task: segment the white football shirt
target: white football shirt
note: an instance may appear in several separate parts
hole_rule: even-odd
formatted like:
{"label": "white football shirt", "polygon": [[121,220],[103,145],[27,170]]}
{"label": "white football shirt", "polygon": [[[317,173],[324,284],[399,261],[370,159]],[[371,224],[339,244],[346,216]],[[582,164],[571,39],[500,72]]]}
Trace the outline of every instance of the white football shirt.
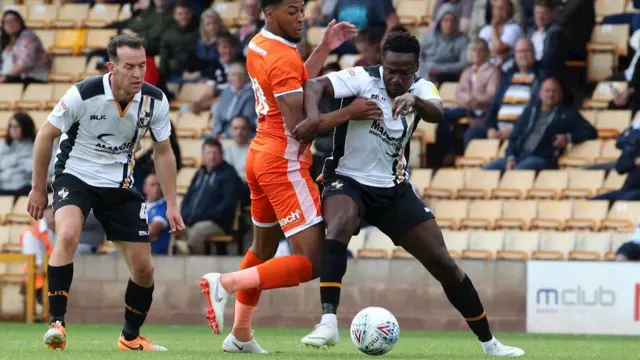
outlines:
{"label": "white football shirt", "polygon": [[[362,97],[375,102],[383,112],[383,121],[362,120],[346,122],[335,129],[333,156],[326,161],[327,171],[349,177],[366,186],[389,188],[404,182],[408,177],[406,170],[409,153],[409,141],[420,120],[416,112],[401,116],[397,119],[393,119],[392,100],[387,93],[383,78],[383,66],[357,67],[328,74],[327,78],[331,81],[336,98]],[[416,78],[408,91],[421,99],[442,101],[434,84],[421,78]]]}
{"label": "white football shirt", "polygon": [[133,183],[134,154],[139,147],[142,138],[149,130],[154,141],[161,142],[169,138],[171,130],[169,115],[169,103],[164,93],[146,82],[128,105],[124,108],[116,101],[110,86],[109,73],[103,76],[90,77],[72,86],[58,103],[48,117],[49,122],[62,131],[55,163],[54,176],[67,173],[75,176],[89,185],[97,187],[122,188],[130,188]]}

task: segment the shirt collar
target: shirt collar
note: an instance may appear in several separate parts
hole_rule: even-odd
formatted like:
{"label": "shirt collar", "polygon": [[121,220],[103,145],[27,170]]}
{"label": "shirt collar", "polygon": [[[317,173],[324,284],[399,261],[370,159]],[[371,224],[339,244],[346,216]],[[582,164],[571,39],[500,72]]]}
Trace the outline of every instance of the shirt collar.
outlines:
{"label": "shirt collar", "polygon": [[[103,75],[103,82],[105,97],[107,101],[111,101],[115,100],[115,98],[111,88],[109,79],[111,75],[111,73],[106,73],[108,74]],[[141,99],[141,90],[135,94],[134,97],[132,101],[139,102]]]}
{"label": "shirt collar", "polygon": [[265,37],[269,39],[275,40],[287,45],[295,49],[297,46],[296,44],[289,41],[285,39],[270,32],[264,28],[261,30],[261,34]]}

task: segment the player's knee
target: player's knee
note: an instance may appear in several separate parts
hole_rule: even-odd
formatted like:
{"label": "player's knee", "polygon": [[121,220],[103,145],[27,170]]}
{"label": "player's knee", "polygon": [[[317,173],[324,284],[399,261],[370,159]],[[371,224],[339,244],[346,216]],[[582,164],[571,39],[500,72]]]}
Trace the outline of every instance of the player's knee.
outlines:
{"label": "player's knee", "polygon": [[337,240],[344,243],[348,243],[360,224],[360,220],[357,213],[357,210],[351,209],[344,209],[330,218],[331,219],[325,219],[327,230],[327,239]]}
{"label": "player's knee", "polygon": [[258,244],[255,240],[251,245],[250,249],[256,257],[264,261],[266,261],[274,257],[278,249],[279,243],[272,244],[270,243]]}
{"label": "player's knee", "polygon": [[132,269],[132,273],[131,275],[134,280],[139,283],[151,283],[154,275],[154,267],[153,263],[149,262],[150,263],[138,264],[133,264]]}
{"label": "player's knee", "polygon": [[77,245],[79,241],[79,233],[69,230],[60,230],[56,235],[57,240],[55,245],[56,250],[66,254],[70,254],[72,257],[75,252]]}

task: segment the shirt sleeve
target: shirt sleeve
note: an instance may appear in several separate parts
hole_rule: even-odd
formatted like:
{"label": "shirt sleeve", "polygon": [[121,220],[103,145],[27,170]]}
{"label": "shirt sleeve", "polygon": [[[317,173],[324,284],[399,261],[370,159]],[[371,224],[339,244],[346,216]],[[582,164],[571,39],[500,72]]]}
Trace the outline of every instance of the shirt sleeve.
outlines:
{"label": "shirt sleeve", "polygon": [[414,95],[421,99],[426,101],[429,100],[436,100],[442,102],[442,100],[436,87],[432,82],[422,79],[420,79],[415,85]]}
{"label": "shirt sleeve", "polygon": [[277,97],[290,93],[301,92],[303,91],[303,84],[306,79],[304,77],[305,71],[304,64],[299,57],[292,55],[282,56],[278,57],[269,71],[269,81],[271,82],[274,96]]}
{"label": "shirt sleeve", "polygon": [[333,72],[327,75],[326,75],[333,87],[335,98],[345,98],[355,96],[359,96],[368,83],[370,78],[364,68],[360,67],[355,67],[353,68],[348,68],[337,72]]}
{"label": "shirt sleeve", "polygon": [[504,43],[508,45],[513,49],[516,43],[520,38],[524,37],[524,33],[518,24],[513,23],[511,24],[507,24],[504,29],[499,39]]}
{"label": "shirt sleeve", "polygon": [[169,115],[169,103],[167,97],[163,94],[162,101],[158,102],[154,99],[156,102],[151,121],[149,129],[152,137],[155,142],[162,142],[168,139],[171,133],[171,127]]}
{"label": "shirt sleeve", "polygon": [[83,102],[79,92],[76,86],[72,86],[59,101],[49,115],[47,120],[54,126],[65,133],[69,130],[74,123],[78,122],[83,112]]}

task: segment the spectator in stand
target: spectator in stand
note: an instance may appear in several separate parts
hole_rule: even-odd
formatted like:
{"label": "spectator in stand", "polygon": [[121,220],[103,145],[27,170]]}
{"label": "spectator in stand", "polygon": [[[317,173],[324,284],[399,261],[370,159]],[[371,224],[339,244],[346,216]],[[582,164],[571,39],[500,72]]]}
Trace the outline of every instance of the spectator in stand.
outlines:
{"label": "spectator in stand", "polygon": [[233,142],[226,144],[223,149],[224,155],[224,160],[235,168],[239,177],[246,183],[246,175],[245,171],[246,167],[246,159],[252,135],[253,125],[245,116],[236,116],[231,122],[231,133]]}
{"label": "spectator in stand", "polygon": [[[237,207],[241,194],[242,181],[238,176],[235,169],[223,160],[223,150],[219,141],[213,139],[209,139],[204,142],[202,149],[202,166],[196,173],[193,178],[181,205],[181,213],[187,227],[188,239],[191,254],[205,254],[205,242],[212,236],[227,234],[231,232]],[[217,255],[228,255],[226,243],[216,243]]]}
{"label": "spectator in stand", "polygon": [[218,34],[222,31],[227,31],[220,16],[213,8],[208,8],[202,15],[200,21],[200,38],[196,45],[195,51],[190,57],[188,68],[194,70],[190,72],[186,70],[183,74],[183,78],[191,80],[200,80],[203,76],[201,69],[206,69],[208,65],[219,61],[219,55],[217,41]]}
{"label": "spectator in stand", "polygon": [[596,199],[608,200],[612,203],[618,200],[640,201],[640,120],[635,120],[632,124],[631,128],[620,135],[616,144],[617,147],[622,150],[622,153],[615,163],[615,170],[620,174],[628,174],[624,184],[620,190],[604,193],[593,198]]}
{"label": "spectator in stand", "polygon": [[486,165],[483,169],[498,170],[540,170],[557,168],[557,159],[569,144],[577,144],[597,137],[597,131],[579,112],[570,106],[563,104],[563,91],[557,79],[548,77],[543,83],[540,90],[539,100],[529,105],[515,123],[506,152],[506,157],[498,159]]}
{"label": "spectator in stand", "polygon": [[246,24],[240,27],[236,33],[240,51],[243,56],[246,57],[248,52],[248,46],[251,39],[264,27],[264,21],[260,19],[261,10],[259,5],[258,0],[244,0],[243,5],[246,20]]}
{"label": "spectator in stand", "polygon": [[154,0],[144,8],[145,3],[138,6],[144,9],[134,13],[133,17],[128,22],[129,28],[137,34],[145,39],[147,43],[146,52],[148,56],[155,56],[160,54],[160,44],[163,33],[168,29],[173,26],[174,22],[170,0]]}
{"label": "spectator in stand", "polygon": [[34,122],[28,114],[23,112],[17,112],[10,118],[8,126],[7,138],[0,142],[0,195],[10,195],[17,196],[28,195],[31,189],[31,176],[32,178],[34,144],[36,133]]}
{"label": "spectator in stand", "polygon": [[[155,164],[153,158],[154,149],[151,147],[146,150],[140,152],[136,154],[136,161],[133,174],[134,180],[134,187],[142,194],[144,194],[143,184],[146,177],[150,174],[155,173]],[[174,123],[171,121],[171,131],[169,139],[171,147],[176,159],[176,165],[178,172],[182,167],[181,149],[179,145]]]}
{"label": "spectator in stand", "polygon": [[[399,19],[395,11],[392,0],[379,0],[375,1],[367,0],[337,0],[334,10],[333,18],[340,22],[345,21],[354,25],[360,30],[367,28],[375,38],[384,39],[386,36],[386,32],[391,28],[399,24]],[[356,54],[357,50],[353,41],[346,41],[343,45],[336,49],[334,53],[341,54]]]}
{"label": "spectator in stand", "polygon": [[535,0],[534,15],[535,25],[529,32],[528,37],[534,45],[536,61],[540,62],[540,66],[547,76],[552,76],[557,77],[562,75],[567,57],[568,39],[563,29],[553,22],[555,14],[555,5],[553,0]]}
{"label": "spectator in stand", "polygon": [[442,6],[446,4],[452,4],[455,8],[455,13],[458,20],[458,31],[467,34],[469,31],[471,22],[471,18],[474,4],[474,0],[437,0],[433,11],[433,15],[431,25],[437,24],[437,16],[439,13]]}
{"label": "spectator in stand", "polygon": [[[486,25],[492,23],[493,7],[498,0],[474,0],[474,3],[472,13],[472,17],[469,36],[473,37],[477,36],[482,28]],[[513,11],[513,18],[518,25],[524,26],[524,10],[520,0],[511,0],[511,4]]]}
{"label": "spectator in stand", "polygon": [[498,67],[489,62],[490,56],[488,45],[484,40],[477,38],[470,42],[467,52],[470,66],[462,72],[456,91],[457,107],[444,109],[444,122],[438,125],[438,141],[442,142],[445,154],[445,165],[452,165],[455,158],[453,142],[453,125],[462,118],[468,117],[470,126],[476,126],[483,125],[485,113],[495,94],[500,81],[501,71]]}
{"label": "spectator in stand", "polygon": [[513,122],[522,114],[526,107],[536,96],[537,88],[543,79],[537,63],[535,61],[533,45],[530,40],[523,38],[518,41],[515,48],[515,67],[503,75],[499,86],[485,116],[484,125],[477,124],[469,127],[465,135],[465,147],[472,139],[483,138],[507,140],[513,128]]}
{"label": "spectator in stand", "polygon": [[169,224],[166,216],[167,208],[167,204],[158,180],[156,174],[151,174],[145,179],[144,188],[144,193],[146,197],[146,208],[149,227],[149,237],[152,253],[155,255],[169,255],[170,239]]}
{"label": "spectator in stand", "polygon": [[615,260],[618,261],[640,261],[640,224],[638,224],[634,233],[629,240],[629,242],[623,243],[618,249],[616,253]]}
{"label": "spectator in stand", "polygon": [[244,57],[238,53],[238,41],[235,36],[227,31],[223,31],[219,33],[217,42],[219,55],[219,61],[211,63],[203,71],[204,77],[209,80],[211,85],[215,85],[218,91],[224,88],[227,84],[227,76],[230,70],[231,63],[240,62],[244,63],[246,61]]}
{"label": "spectator in stand", "polygon": [[194,21],[190,3],[188,0],[178,0],[175,5],[173,11],[174,24],[162,34],[160,46],[160,73],[163,80],[169,83],[197,82],[200,79],[183,78],[183,73],[187,67],[190,54],[194,53],[200,35],[198,21]]}
{"label": "spectator in stand", "polygon": [[581,60],[583,61],[587,59],[587,44],[589,43],[595,24],[595,0],[559,0],[554,22],[566,31],[567,35],[570,40],[568,43],[568,60]]}
{"label": "spectator in stand", "polygon": [[513,3],[509,0],[494,0],[492,7],[492,12],[491,23],[484,26],[480,31],[478,36],[486,41],[489,45],[491,52],[493,62],[501,67],[504,72],[508,71],[513,65],[513,50],[518,40],[524,36],[521,26],[513,18]]}
{"label": "spectator in stand", "polygon": [[255,133],[257,125],[257,115],[255,109],[255,99],[254,94],[245,65],[241,62],[236,62],[231,67],[229,75],[229,86],[222,91],[218,100],[213,107],[212,111],[214,118],[214,123],[212,133],[215,136],[229,139],[232,138],[231,127],[231,120],[238,116],[242,116],[248,119],[250,123],[250,133],[252,138]]}
{"label": "spectator in stand", "polygon": [[380,39],[373,37],[372,33],[368,29],[364,29],[359,31],[358,35],[355,40],[355,44],[358,52],[361,56],[361,58],[355,62],[354,66],[368,66],[379,65],[381,61],[381,56]]}
{"label": "spectator in stand", "polygon": [[426,32],[421,41],[421,47],[419,76],[439,84],[448,81],[457,81],[461,73],[468,63],[467,58],[467,47],[470,39],[464,34],[458,31],[458,22],[455,11],[455,4],[444,3],[440,8],[436,18],[436,24],[434,28]]}
{"label": "spectator in stand", "polygon": [[24,20],[19,13],[13,10],[8,10],[3,13],[2,22],[2,26],[0,30],[0,83],[23,83],[27,84],[35,82],[40,83],[46,83],[48,79],[49,62],[49,58],[40,40],[34,32],[26,27]]}

